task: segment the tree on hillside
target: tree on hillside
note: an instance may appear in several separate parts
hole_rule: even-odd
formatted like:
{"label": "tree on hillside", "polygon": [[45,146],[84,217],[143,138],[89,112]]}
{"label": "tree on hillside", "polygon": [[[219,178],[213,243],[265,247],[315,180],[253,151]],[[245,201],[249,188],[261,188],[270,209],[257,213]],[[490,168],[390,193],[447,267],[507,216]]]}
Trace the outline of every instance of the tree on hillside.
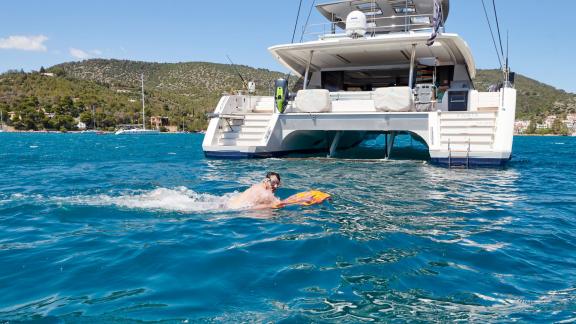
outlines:
{"label": "tree on hillside", "polygon": [[79,117],[81,122],[85,123],[87,127],[88,128],[92,128],[94,124],[94,121],[92,112],[86,111],[84,112],[82,112]]}
{"label": "tree on hillside", "polygon": [[52,120],[52,122],[53,128],[62,131],[75,130],[76,128],[76,124],[71,116],[67,115],[56,115]]}
{"label": "tree on hillside", "polygon": [[60,77],[64,77],[66,74],[65,70],[61,67],[52,67],[54,68],[50,68],[50,72],[54,73],[56,76]]}
{"label": "tree on hillside", "polygon": [[8,120],[9,116],[8,115],[8,105],[4,103],[0,103],[0,110],[2,113],[0,115],[2,116],[2,120],[0,120],[0,122],[4,121],[4,122]]}
{"label": "tree on hillside", "polygon": [[530,121],[526,131],[527,134],[535,134],[537,129],[537,123],[535,119],[533,117]]}
{"label": "tree on hillside", "polygon": [[43,113],[33,108],[26,108],[20,112],[19,116],[17,120],[14,124],[15,128],[21,130],[36,130],[44,128],[44,119],[46,118]]}
{"label": "tree on hillside", "polygon": [[566,136],[569,134],[569,131],[566,125],[563,123],[561,118],[556,118],[553,123],[552,126],[552,132],[555,134]]}

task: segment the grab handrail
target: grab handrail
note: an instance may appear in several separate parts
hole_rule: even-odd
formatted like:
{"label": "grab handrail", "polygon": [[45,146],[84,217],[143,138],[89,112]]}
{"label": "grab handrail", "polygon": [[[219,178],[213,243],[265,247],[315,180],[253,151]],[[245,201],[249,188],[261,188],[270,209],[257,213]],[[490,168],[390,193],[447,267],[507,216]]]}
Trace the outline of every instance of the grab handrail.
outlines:
{"label": "grab handrail", "polygon": [[[368,17],[367,20],[368,24],[367,29],[367,34],[373,34],[390,30],[395,30],[402,29],[398,32],[406,32],[416,30],[427,30],[432,29],[432,22],[433,14],[414,14],[412,15],[396,15],[381,17]],[[319,23],[309,24],[303,27],[303,36],[321,36],[333,34],[337,26],[343,22],[327,22],[325,23]],[[377,26],[376,22],[387,20],[393,20],[396,19],[405,19],[407,23],[399,24],[392,24]],[[429,23],[413,22],[413,18],[417,19],[420,18],[429,18]],[[321,29],[322,30],[316,31],[313,30]]]}

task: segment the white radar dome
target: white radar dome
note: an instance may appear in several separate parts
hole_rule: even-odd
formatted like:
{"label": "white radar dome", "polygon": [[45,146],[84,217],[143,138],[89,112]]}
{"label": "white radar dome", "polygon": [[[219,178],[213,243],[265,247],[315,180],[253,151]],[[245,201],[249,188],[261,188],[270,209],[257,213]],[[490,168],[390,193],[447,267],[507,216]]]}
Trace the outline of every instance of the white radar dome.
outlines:
{"label": "white radar dome", "polygon": [[254,81],[249,81],[247,86],[248,90],[249,93],[252,94],[256,92],[256,85]]}
{"label": "white radar dome", "polygon": [[362,37],[366,34],[367,26],[367,21],[366,16],[363,12],[359,11],[353,11],[348,14],[346,21],[346,32],[347,36],[352,37]]}

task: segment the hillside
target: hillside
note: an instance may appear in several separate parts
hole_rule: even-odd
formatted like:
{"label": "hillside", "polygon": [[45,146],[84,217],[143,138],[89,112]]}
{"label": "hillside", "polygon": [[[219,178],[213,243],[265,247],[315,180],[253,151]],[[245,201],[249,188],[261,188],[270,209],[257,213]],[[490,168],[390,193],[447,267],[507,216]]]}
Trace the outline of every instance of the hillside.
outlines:
{"label": "hillside", "polygon": [[[92,124],[92,106],[99,121],[99,127],[113,127],[119,123],[137,121],[141,105],[129,94],[116,92],[103,85],[88,80],[74,80],[61,77],[54,77],[44,76],[39,73],[8,72],[0,75],[0,108],[3,112],[4,120],[8,121],[8,111],[16,112],[23,119],[14,122],[12,126],[24,130],[34,130],[47,129],[68,130],[73,129],[75,124],[73,118],[82,116],[87,123]],[[47,113],[53,113],[55,118],[48,118]]]}
{"label": "hillside", "polygon": [[[256,80],[258,94],[271,95],[273,81],[285,74],[264,69],[257,69],[246,66],[200,62],[178,63],[153,63],[118,60],[96,59],[62,64],[46,69],[55,76],[48,76],[37,73],[10,72],[0,75],[0,108],[6,112],[14,111],[27,118],[16,126],[21,129],[71,129],[71,118],[78,118],[93,126],[92,107],[96,113],[96,121],[99,128],[113,129],[117,124],[140,123],[140,74],[144,73],[147,116],[160,115],[169,117],[171,125],[184,125],[189,131],[206,127],[205,113],[213,110],[223,92],[231,92],[242,87],[242,83],[236,71],[240,72],[246,80]],[[517,119],[540,119],[549,114],[561,114],[576,111],[576,96],[517,74],[518,106]],[[484,90],[499,79],[499,70],[479,70],[475,84],[477,89]],[[47,113],[55,113],[59,118],[49,118],[38,113],[38,108]]]}
{"label": "hillside", "polygon": [[[166,94],[170,94],[173,99],[181,97],[187,98],[179,104],[190,104],[204,111],[212,109],[223,91],[241,88],[241,82],[234,69],[231,65],[198,62],[184,63],[151,63],[115,60],[89,60],[83,62],[62,64],[54,67],[55,69],[62,68],[68,77],[95,81],[115,87],[132,86],[138,86],[139,74],[143,72],[147,77],[147,84],[155,91]],[[576,112],[576,95],[568,93],[532,79],[517,74],[515,83],[518,93],[517,118],[522,119],[528,119],[532,117],[541,118],[549,114],[560,114],[570,112]],[[236,67],[245,78],[255,80],[260,87],[260,93],[268,94],[273,80],[284,75],[278,72],[237,65]],[[499,82],[500,74],[499,70],[478,70],[477,77],[475,81],[476,88],[483,91],[491,84]]]}
{"label": "hillside", "polygon": [[[559,115],[576,112],[576,94],[566,92],[555,88],[551,86],[526,77],[516,73],[515,86],[517,90],[517,108],[516,119],[534,119],[538,120],[552,114]],[[478,90],[485,91],[490,84],[497,83],[502,73],[498,70],[478,70],[477,76],[475,80],[475,85]]]}
{"label": "hillside", "polygon": [[[97,60],[61,64],[49,69],[57,71],[61,69],[67,77],[77,79],[94,81],[106,85],[114,90],[123,89],[140,89],[140,75],[144,73],[146,91],[150,92],[152,98],[157,97],[159,101],[173,108],[199,112],[212,112],[223,92],[232,92],[243,87],[241,79],[238,74],[239,72],[245,80],[254,80],[257,85],[257,94],[264,95],[271,94],[273,81],[278,78],[284,77],[284,74],[264,69],[257,69],[246,66],[200,62],[178,63],[155,63],[115,60]],[[160,108],[152,102],[152,111]]]}
{"label": "hillside", "polygon": [[[60,112],[73,117],[79,117],[89,125],[93,125],[91,108],[96,107],[98,126],[111,129],[120,124],[141,123],[140,82],[140,74],[144,74],[145,82],[146,112],[147,116],[156,115],[168,116],[172,125],[182,125],[189,130],[205,129],[207,121],[204,113],[212,112],[223,92],[231,92],[242,88],[242,82],[236,71],[239,71],[246,80],[254,80],[257,85],[257,94],[271,94],[273,81],[285,74],[262,69],[256,69],[245,66],[198,62],[184,63],[152,63],[118,60],[96,60],[60,64],[47,69],[43,72],[54,73],[53,77],[36,73],[9,72],[0,75],[0,110],[23,112],[35,122],[26,122],[28,126],[18,125],[20,129],[36,129],[51,128],[47,121],[33,113],[31,107],[41,108],[44,112]],[[74,106],[69,109],[59,109],[65,105]],[[73,102],[67,105],[66,100]],[[79,115],[85,111],[84,117]]]}

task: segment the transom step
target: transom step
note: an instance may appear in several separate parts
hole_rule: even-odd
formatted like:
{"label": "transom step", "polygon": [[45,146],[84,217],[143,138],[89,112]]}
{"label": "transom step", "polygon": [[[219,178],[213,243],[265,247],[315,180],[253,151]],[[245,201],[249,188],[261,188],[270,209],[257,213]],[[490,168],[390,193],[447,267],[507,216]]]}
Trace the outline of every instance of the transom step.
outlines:
{"label": "transom step", "polygon": [[237,121],[230,127],[227,125],[220,130],[220,135],[218,139],[218,144],[222,146],[257,146],[262,145],[262,141],[264,140],[266,131],[270,122],[272,115],[271,113],[252,113],[243,115],[244,118]]}

